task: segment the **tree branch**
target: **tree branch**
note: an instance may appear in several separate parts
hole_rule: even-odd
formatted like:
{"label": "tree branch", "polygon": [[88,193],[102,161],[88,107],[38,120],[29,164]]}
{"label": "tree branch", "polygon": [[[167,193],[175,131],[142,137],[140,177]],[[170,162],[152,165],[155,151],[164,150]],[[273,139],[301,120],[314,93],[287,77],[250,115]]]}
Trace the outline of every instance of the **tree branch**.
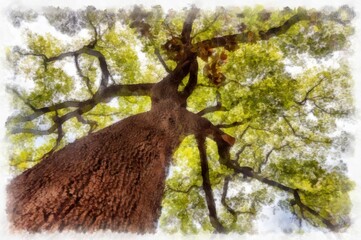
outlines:
{"label": "tree branch", "polygon": [[[218,90],[217,89],[216,96],[216,100],[217,102],[215,106],[209,107],[206,108],[197,113],[197,115],[202,116],[206,114],[211,113],[217,111],[227,111],[227,109],[226,108],[222,106],[222,104],[220,100],[221,96]],[[198,86],[200,86],[199,84]]]}
{"label": "tree branch", "polygon": [[151,94],[151,90],[155,84],[151,83],[144,83],[140,84],[126,84],[112,85],[104,89],[103,92],[97,97],[101,100],[98,100],[102,102],[106,102],[108,101],[112,98],[118,96],[150,96]]}
{"label": "tree branch", "polygon": [[178,62],[178,63],[175,69],[165,78],[161,81],[166,81],[170,80],[178,86],[179,84],[187,75],[189,73],[190,67],[193,61],[196,57],[196,55],[194,54],[190,54],[187,58],[182,61]]}
{"label": "tree branch", "polygon": [[[123,85],[116,85],[108,86],[110,75],[104,55],[100,52],[93,49],[96,43],[98,34],[96,29],[90,20],[90,23],[94,29],[95,33],[95,38],[93,42],[87,46],[85,46],[76,51],[69,51],[52,57],[48,57],[44,54],[34,53],[24,53],[17,51],[24,56],[35,56],[43,58],[45,66],[49,63],[63,59],[67,57],[74,57],[75,62],[75,66],[80,76],[85,79],[88,90],[93,96],[92,98],[85,101],[68,101],[56,104],[49,107],[45,107],[38,109],[34,107],[28,102],[20,96],[16,90],[15,94],[19,96],[34,112],[33,114],[23,117],[17,117],[16,119],[23,121],[30,121],[46,113],[70,107],[76,107],[77,109],[64,115],[61,117],[57,117],[53,125],[48,130],[26,129],[16,128],[12,130],[12,133],[30,133],[40,135],[52,134],[57,128],[59,136],[58,140],[62,138],[62,124],[71,118],[77,117],[79,121],[90,124],[79,116],[86,112],[90,111],[94,106],[101,102],[107,102],[111,98],[115,96],[122,96],[130,94],[133,95],[138,95],[146,92],[148,96],[153,85],[154,84]],[[91,92],[90,80],[82,74],[81,67],[80,69],[78,58],[81,54],[85,54],[98,58],[100,68],[102,75],[98,91],[95,93]],[[94,124],[95,123],[91,123],[91,129]],[[137,94],[133,92],[138,91]]]}
{"label": "tree branch", "polygon": [[77,120],[82,123],[85,124],[89,125],[90,127],[89,131],[87,132],[89,133],[93,132],[98,125],[99,124],[95,121],[90,120],[86,119],[81,115],[77,115],[79,116],[76,116]]}
{"label": "tree branch", "polygon": [[237,122],[235,122],[227,124],[220,124],[216,125],[216,127],[223,128],[230,128],[243,125],[248,121],[246,119],[245,121]]}
{"label": "tree branch", "polygon": [[[309,98],[310,101],[312,101],[313,105],[322,112],[324,113],[332,116],[333,115],[346,116],[351,113],[349,112],[351,111],[343,110],[345,111],[339,110],[332,109],[328,110],[327,110],[319,105],[319,103],[317,103],[315,99]],[[314,112],[314,109],[311,111]]]}
{"label": "tree branch", "polygon": [[154,52],[156,55],[159,61],[160,61],[167,73],[171,73],[172,72],[167,65],[162,57],[158,48],[156,48]]}
{"label": "tree branch", "polygon": [[272,37],[280,35],[286,33],[292,26],[301,21],[308,20],[312,19],[307,14],[305,11],[301,11],[299,12],[286,21],[281,25],[277,27],[270,28],[270,29],[264,32],[265,31],[260,31],[259,33],[261,41],[262,40],[267,40]]}
{"label": "tree branch", "polygon": [[288,146],[289,148],[289,144],[287,144],[289,143],[285,144],[279,147],[271,147],[273,148],[269,151],[267,153],[263,162],[259,165],[258,172],[259,174],[261,171],[263,166],[265,166],[268,162],[271,154],[276,150],[278,151],[279,150]]}
{"label": "tree branch", "polygon": [[206,114],[211,113],[218,111],[227,111],[227,109],[226,108],[222,106],[220,102],[219,103],[218,101],[216,106],[212,106],[204,109],[197,113],[197,115],[202,116]]}
{"label": "tree branch", "polygon": [[98,58],[98,59],[102,74],[99,90],[100,91],[101,91],[106,87],[108,86],[109,79],[110,73],[108,69],[108,66],[106,62],[105,57],[102,53],[96,50],[89,48],[83,48],[83,50],[79,52],[79,54],[84,53],[94,57]]}
{"label": "tree branch", "polygon": [[321,80],[319,81],[307,91],[304,97],[301,101],[297,101],[295,100],[296,103],[300,105],[304,105],[309,98],[308,98],[310,94],[311,94],[313,90],[323,82],[324,78],[321,78],[323,79],[319,79]]}
{"label": "tree branch", "polygon": [[87,46],[90,48],[94,48],[98,40],[98,32],[95,25],[93,23],[90,18],[89,13],[88,11],[86,15],[87,17],[87,19],[90,25],[94,32],[94,38]]}
{"label": "tree branch", "polygon": [[256,214],[251,209],[248,211],[237,211],[233,209],[228,205],[226,201],[228,190],[229,183],[231,178],[229,177],[231,176],[227,176],[224,181],[222,196],[221,201],[222,204],[227,210],[231,215],[233,215],[235,222],[237,219],[237,215],[240,214]]}
{"label": "tree branch", "polygon": [[285,115],[282,116],[285,121],[291,130],[294,136],[295,136],[304,140],[310,141],[312,142],[327,143],[327,141],[325,140],[319,140],[313,139],[298,133],[297,132],[294,127],[293,127],[291,123]]}
{"label": "tree branch", "polygon": [[58,110],[66,108],[75,107],[79,108],[88,105],[90,105],[92,101],[89,99],[90,100],[82,101],[84,102],[72,100],[59,103],[46,107],[36,109],[36,108],[33,109],[34,113],[31,114],[26,116],[20,116],[14,117],[11,119],[16,119],[17,121],[24,122],[33,120],[42,115],[46,113],[52,112]]}
{"label": "tree branch", "polygon": [[218,13],[208,25],[201,30],[196,33],[191,37],[194,38],[198,35],[209,30],[214,24],[218,19],[221,14],[222,13]]}
{"label": "tree branch", "polygon": [[295,199],[295,203],[301,208],[306,211],[322,221],[326,226],[328,228],[333,231],[337,231],[341,226],[333,224],[331,220],[325,218],[318,212],[303,203],[300,198],[298,193],[299,189],[294,189],[285,185],[270,179],[266,178],[259,174],[255,172],[252,168],[243,166],[241,167],[235,160],[230,160],[229,153],[229,149],[221,143],[216,142],[217,144],[219,154],[220,158],[220,163],[234,170],[235,174],[243,174],[244,177],[249,177],[257,180],[268,185],[279,189],[289,193],[293,195]]}
{"label": "tree branch", "polygon": [[[119,96],[150,95],[150,91],[154,84],[130,84],[128,85],[114,85],[107,87],[101,92],[97,92],[92,98],[82,102],[78,101],[69,101],[38,109],[34,109],[34,113],[27,116],[14,117],[13,119],[16,119],[23,122],[30,121],[46,113],[47,113],[69,107],[76,107],[75,110],[57,118],[54,123],[49,129],[45,130],[32,129],[24,128],[15,128],[11,130],[12,134],[25,133],[31,133],[35,135],[48,135],[53,133],[66,121],[76,116],[80,122],[81,120],[80,115],[90,111],[92,109],[99,103],[104,102],[108,102],[112,97]],[[91,132],[93,129],[94,123],[86,122],[91,125]]]}
{"label": "tree branch", "polygon": [[194,6],[192,6],[192,7],[189,11],[187,16],[184,22],[182,31],[181,35],[181,39],[184,44],[190,44],[191,40],[191,36],[192,28],[193,23],[196,18],[198,13],[199,13],[199,9]]}
{"label": "tree branch", "polygon": [[102,73],[102,75],[99,89],[100,91],[108,85],[110,73],[109,74],[108,66],[106,62],[105,57],[102,53],[87,46],[85,46],[80,49],[75,51],[71,51],[59,54],[59,55],[51,57],[47,57],[45,54],[31,53],[23,53],[19,51],[17,52],[20,54],[24,56],[33,56],[42,57],[45,64],[61,60],[67,57],[75,57],[84,54],[95,57],[98,59],[100,68]]}
{"label": "tree branch", "polygon": [[196,58],[195,58],[190,66],[189,75],[189,79],[184,89],[181,94],[181,95],[184,99],[186,102],[186,99],[190,96],[197,85],[198,77],[198,63]]}
{"label": "tree branch", "polygon": [[236,211],[229,206],[226,201],[226,199],[228,191],[228,187],[230,179],[230,176],[227,176],[224,181],[223,190],[221,200],[222,205],[227,209],[227,211],[235,217],[237,216],[237,215]]}
{"label": "tree branch", "polygon": [[201,165],[201,173],[203,181],[203,189],[205,193],[206,201],[209,213],[210,222],[217,232],[221,233],[225,233],[227,231],[226,230],[220,222],[217,216],[216,207],[210,180],[209,175],[209,168],[208,163],[205,146],[205,138],[202,136],[196,136],[200,157]]}
{"label": "tree branch", "polygon": [[241,149],[237,152],[235,158],[236,156],[235,161],[239,161],[240,156],[244,151],[246,148],[252,146],[252,144],[247,144],[243,145]]}
{"label": "tree branch", "polygon": [[167,185],[166,187],[166,191],[169,190],[173,191],[174,192],[186,194],[189,194],[190,191],[194,189],[198,189],[201,187],[197,185],[191,185],[188,189],[184,190],[172,188],[171,186]]}
{"label": "tree branch", "polygon": [[155,84],[146,83],[144,84],[138,84],[118,85],[114,85],[107,87],[100,93],[99,92],[91,98],[85,101],[81,101],[71,100],[45,107],[39,108],[32,107],[34,113],[26,116],[20,116],[14,117],[11,119],[15,119],[21,122],[31,121],[44,114],[47,113],[66,108],[70,108],[72,107],[80,109],[92,109],[96,104],[104,102],[108,102],[112,98],[119,96],[149,96],[151,89]]}
{"label": "tree branch", "polygon": [[44,135],[48,135],[54,133],[58,126],[54,125],[49,128],[50,129],[44,130],[35,129],[25,128],[15,128],[11,130],[11,133],[14,134],[24,133],[28,133],[41,136]]}
{"label": "tree branch", "polygon": [[12,87],[9,87],[8,85],[7,90],[11,91],[26,104],[28,107],[34,111],[37,109],[28,101],[18,92],[18,90]]}
{"label": "tree branch", "polygon": [[224,47],[228,45],[235,45],[241,43],[252,43],[261,40],[267,40],[272,37],[281,35],[286,32],[295,24],[301,21],[305,20],[309,20],[311,18],[303,12],[302,13],[298,13],[286,21],[281,25],[277,27],[271,28],[265,32],[261,30],[258,34],[260,38],[256,39],[257,34],[250,31],[237,34],[228,35],[220,37],[217,37],[199,42],[194,45],[197,49],[201,47],[211,48]]}
{"label": "tree branch", "polygon": [[[238,139],[242,139],[244,135],[245,135],[249,128],[251,128],[251,127],[249,124],[243,131],[241,134],[238,138]],[[250,143],[249,145],[251,145]]]}
{"label": "tree branch", "polygon": [[86,85],[88,92],[92,95],[94,95],[94,93],[91,88],[90,81],[89,77],[84,75],[83,74],[79,64],[79,55],[75,55],[74,59],[76,68],[79,76],[83,79],[85,80]]}
{"label": "tree branch", "polygon": [[[49,156],[57,149],[60,144],[60,143],[64,136],[63,127],[62,129],[62,124],[59,124],[57,127],[57,137],[55,145],[52,148],[52,149],[42,156],[41,159],[43,159]],[[59,118],[58,112],[56,111],[55,121],[57,121]]]}
{"label": "tree branch", "polygon": [[296,204],[300,207],[302,213],[305,210],[321,220],[327,227],[328,228],[333,231],[336,231],[342,227],[337,225],[336,225],[332,223],[333,222],[329,220],[322,217],[319,212],[311,208],[303,203],[299,195],[299,191],[298,189],[294,189],[293,193]]}

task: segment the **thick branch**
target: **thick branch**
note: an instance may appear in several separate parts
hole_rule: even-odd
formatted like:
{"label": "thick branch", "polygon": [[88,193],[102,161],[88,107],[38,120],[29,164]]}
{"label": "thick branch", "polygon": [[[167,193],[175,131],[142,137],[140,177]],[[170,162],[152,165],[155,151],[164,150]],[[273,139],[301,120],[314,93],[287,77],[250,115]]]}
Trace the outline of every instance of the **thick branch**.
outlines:
{"label": "thick branch", "polygon": [[253,171],[253,169],[248,168],[247,167],[245,171],[243,167],[239,167],[240,172],[249,177],[255,178],[256,179],[268,185],[290,193],[293,194],[297,205],[302,209],[305,210],[313,215],[319,219],[331,230],[335,231],[340,227],[334,224],[333,224],[331,220],[325,219],[322,215],[321,217],[320,213],[314,210],[308,206],[303,203],[300,198],[298,192],[299,190],[288,187],[280,183],[261,176]]}
{"label": "thick branch", "polygon": [[83,48],[83,50],[78,53],[80,54],[84,52],[84,53],[98,58],[98,59],[102,74],[99,91],[100,90],[101,91],[103,89],[108,86],[109,78],[110,74],[108,68],[105,58],[105,56],[100,52],[90,48]]}
{"label": "thick branch", "polygon": [[[38,117],[43,114],[65,108],[70,107],[76,107],[77,109],[62,116],[56,119],[53,124],[50,128],[46,130],[42,130],[22,128],[16,128],[12,130],[12,134],[23,133],[31,133],[37,135],[48,135],[53,133],[66,121],[74,117],[80,119],[79,116],[89,111],[95,107],[98,103],[105,102],[109,101],[112,97],[119,96],[149,95],[153,84],[132,84],[128,85],[114,85],[106,88],[101,92],[99,92],[90,99],[82,102],[76,101],[70,101],[62,103],[56,104],[52,106],[39,109],[35,109],[35,111],[33,114],[23,117],[16,118],[21,121],[29,121],[34,119]],[[92,130],[92,124],[91,127]]]}
{"label": "thick branch", "polygon": [[221,201],[222,205],[227,209],[227,211],[235,217],[237,216],[237,215],[236,211],[229,206],[226,201],[226,197],[227,197],[229,181],[230,181],[230,176],[227,176],[224,181],[223,190]]}
{"label": "thick branch", "polygon": [[305,210],[321,220],[330,230],[337,231],[340,227],[340,226],[333,224],[332,221],[329,220],[322,217],[319,212],[314,210],[302,202],[297,189],[294,190],[294,195],[295,203],[300,207],[301,211]]}
{"label": "thick branch", "polygon": [[13,118],[21,122],[24,122],[33,120],[42,115],[46,113],[52,112],[58,110],[66,108],[75,107],[79,108],[88,105],[90,105],[92,101],[90,99],[82,102],[73,100],[67,101],[50,106],[36,109],[36,108],[33,109],[34,113],[31,114],[26,116],[20,116]]}
{"label": "thick branch", "polygon": [[14,134],[21,133],[31,133],[37,135],[46,135],[54,133],[63,123],[70,119],[74,117],[78,117],[84,113],[85,113],[91,110],[96,104],[93,101],[93,104],[86,105],[79,108],[60,117],[56,117],[54,120],[54,124],[48,129],[46,130],[26,129],[16,128],[12,130],[13,135]]}
{"label": "thick branch", "polygon": [[[60,143],[64,136],[64,132],[63,129],[62,124],[59,124],[57,127],[57,137],[55,145],[54,145],[50,151],[45,154],[44,155],[42,158],[45,158],[52,154],[58,147],[60,144]],[[58,112],[56,111],[55,121],[57,121],[59,118]]]}
{"label": "thick branch", "polygon": [[252,168],[248,167],[240,166],[235,160],[230,160],[229,153],[229,148],[225,147],[222,143],[216,142],[218,147],[218,151],[220,156],[220,163],[234,170],[235,174],[243,174],[243,176],[252,178],[256,179],[261,182],[289,193],[293,195],[295,199],[295,203],[301,208],[306,211],[310,213],[314,216],[319,219],[325,224],[327,228],[334,231],[338,230],[340,226],[333,224],[332,221],[325,218],[319,213],[303,203],[300,198],[298,194],[299,189],[294,189],[278,182],[264,177],[261,175],[255,172]]}
{"label": "thick branch", "polygon": [[281,25],[277,27],[271,28],[268,30],[264,32],[263,31],[259,32],[259,33],[261,40],[267,40],[272,37],[280,35],[286,33],[292,26],[301,21],[308,20],[312,19],[305,13],[307,12],[301,11],[303,12],[299,12],[286,21]]}
{"label": "thick branch", "polygon": [[197,136],[197,142],[200,155],[201,165],[201,173],[203,181],[203,189],[205,193],[206,201],[209,213],[210,222],[217,232],[221,233],[225,233],[227,231],[226,230],[220,222],[217,216],[216,207],[210,180],[209,175],[209,168],[208,163],[205,146],[205,138],[202,136]]}
{"label": "thick branch", "polygon": [[193,6],[188,13],[188,14],[183,25],[183,27],[181,35],[182,42],[185,44],[190,44],[191,40],[191,36],[192,28],[193,23],[196,18],[199,11],[199,9]]}
{"label": "thick branch", "polygon": [[150,96],[151,92],[151,90],[155,84],[151,83],[144,83],[142,84],[137,84],[117,85],[113,85],[106,88],[103,91],[99,96],[101,102],[106,102],[110,100],[112,98],[118,96]]}
{"label": "thick branch", "polygon": [[318,212],[309,207],[303,203],[299,197],[298,193],[298,189],[294,189],[283,184],[270,179],[264,177],[258,173],[255,172],[252,168],[244,166],[240,166],[237,161],[231,160],[229,151],[231,146],[227,144],[222,140],[218,138],[219,139],[215,139],[217,145],[219,157],[219,162],[224,165],[231,169],[233,169],[235,174],[243,174],[244,177],[248,177],[256,179],[261,182],[273,187],[275,187],[279,189],[294,195],[296,204],[301,208],[306,211],[310,213],[314,216],[319,219],[330,229],[334,231],[338,230],[340,226],[333,224],[331,220],[326,219]]}
{"label": "thick branch", "polygon": [[186,77],[190,70],[190,67],[193,61],[196,57],[196,55],[194,54],[189,54],[188,57],[178,63],[174,70],[163,79],[159,84],[161,84],[164,82],[174,85],[178,88],[178,86],[182,80]]}
{"label": "thick branch", "polygon": [[[255,33],[248,31],[249,32],[244,32],[237,34],[228,35],[220,37],[217,37],[199,42],[195,44],[196,48],[200,47],[215,48],[220,47],[224,47],[228,45],[232,45],[242,43],[251,43],[257,41]],[[272,28],[265,32],[261,31],[259,33],[259,40],[267,40],[272,37],[280,35],[286,32],[295,24],[301,21],[310,19],[311,18],[304,13],[298,13],[286,21],[281,25],[277,27]]]}
{"label": "thick branch", "polygon": [[[181,95],[182,98],[189,96],[195,87],[197,83],[198,64],[196,58],[197,54],[193,51],[191,51],[191,36],[192,26],[195,19],[199,11],[199,9],[192,7],[189,12],[184,22],[182,31],[181,35],[181,39],[183,44],[181,53],[179,52],[180,57],[177,61],[177,65],[175,69],[166,77],[158,84],[161,85],[166,82],[170,86],[166,87],[169,89],[172,88],[174,92],[173,94],[178,94],[178,86],[185,77],[190,73],[190,78],[184,92]],[[160,58],[163,65],[168,72],[169,72],[163,60]],[[159,59],[159,54],[155,53],[158,55]]]}
{"label": "thick branch", "polygon": [[195,58],[190,66],[189,75],[189,79],[186,86],[181,94],[182,96],[185,100],[191,95],[197,84],[198,78],[198,63],[196,58]]}
{"label": "thick branch", "polygon": [[114,85],[107,87],[100,93],[99,92],[90,99],[84,101],[80,101],[72,100],[59,103],[46,107],[36,109],[36,108],[32,107],[34,113],[27,116],[23,116],[15,117],[16,120],[23,122],[32,120],[46,113],[52,112],[58,110],[72,107],[80,109],[91,109],[99,103],[104,102],[108,102],[112,98],[118,96],[149,96],[151,89],[155,84],[150,84],[144,83],[146,84],[138,84],[118,85]]}

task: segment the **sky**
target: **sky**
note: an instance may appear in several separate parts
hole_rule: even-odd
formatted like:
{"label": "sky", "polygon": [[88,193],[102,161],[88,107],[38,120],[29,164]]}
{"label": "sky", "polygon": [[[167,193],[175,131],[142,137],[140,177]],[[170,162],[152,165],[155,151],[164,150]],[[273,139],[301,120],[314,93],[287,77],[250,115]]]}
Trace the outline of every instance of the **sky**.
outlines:
{"label": "sky", "polygon": [[[212,9],[218,6],[236,6],[253,5],[258,3],[271,8],[281,8],[286,6],[293,7],[302,6],[320,8],[327,5],[336,6],[347,4],[354,8],[356,12],[356,17],[354,24],[356,27],[356,33],[353,37],[352,42],[353,55],[349,57],[353,71],[354,83],[354,93],[356,108],[356,117],[353,123],[352,129],[355,136],[354,154],[347,159],[350,177],[355,181],[357,185],[355,190],[351,194],[353,205],[351,216],[353,223],[349,230],[345,233],[335,234],[326,234],[321,232],[315,233],[309,233],[302,235],[284,235],[282,232],[272,231],[272,219],[263,222],[261,226],[263,230],[260,235],[243,235],[242,238],[247,239],[315,239],[319,240],[324,239],[348,239],[352,240],[361,239],[361,163],[360,159],[361,155],[361,148],[356,147],[361,145],[361,93],[361,70],[360,66],[361,56],[361,1],[353,0],[348,1],[324,0],[303,1],[301,0],[276,1],[258,0],[198,0],[169,1],[131,0],[112,1],[106,0],[101,1],[93,0],[81,1],[71,0],[34,0],[30,1],[22,0],[15,1],[7,0],[1,0],[0,15],[0,97],[0,181],[0,239],[9,239],[111,239],[169,239],[169,236],[160,233],[155,236],[151,235],[143,236],[122,234],[120,233],[100,232],[93,234],[76,234],[72,233],[42,234],[31,235],[25,234],[12,234],[8,229],[8,225],[5,212],[5,187],[10,178],[7,155],[6,151],[7,147],[4,125],[11,110],[8,103],[4,83],[12,76],[6,63],[4,51],[5,47],[13,45],[20,41],[19,31],[11,26],[5,19],[9,9],[39,9],[43,6],[49,6],[70,7],[76,9],[89,5],[93,5],[98,8],[115,8],[128,7],[134,4],[142,4],[145,6],[151,6],[160,4],[165,9],[181,9],[195,3],[200,8]],[[240,237],[236,235],[228,235],[227,238],[217,236],[203,235],[198,239],[239,239]],[[180,235],[174,235],[171,239],[192,239],[192,237],[187,237]]]}

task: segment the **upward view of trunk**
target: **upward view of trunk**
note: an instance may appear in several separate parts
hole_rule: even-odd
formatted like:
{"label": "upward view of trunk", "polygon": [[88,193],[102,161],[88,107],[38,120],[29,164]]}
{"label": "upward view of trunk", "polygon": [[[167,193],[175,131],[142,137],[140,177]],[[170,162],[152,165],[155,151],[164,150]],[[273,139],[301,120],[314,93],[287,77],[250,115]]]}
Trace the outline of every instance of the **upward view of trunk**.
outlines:
{"label": "upward view of trunk", "polygon": [[[54,85],[54,99],[45,98],[42,104],[34,104],[33,92],[25,98],[16,88],[8,87],[24,104],[24,112],[8,120],[13,122],[12,134],[28,134],[32,136],[57,135],[56,142],[53,147],[38,164],[12,179],[7,188],[8,197],[7,212],[13,229],[34,232],[71,230],[88,232],[106,229],[122,232],[151,233],[156,231],[167,174],[172,155],[185,137],[191,135],[195,138],[199,154],[200,176],[202,180],[202,189],[210,223],[216,233],[226,233],[236,227],[238,216],[245,213],[255,215],[256,207],[261,207],[263,199],[246,211],[240,210],[248,206],[237,206],[237,211],[227,201],[228,186],[233,176],[240,175],[244,178],[251,178],[288,194],[293,213],[303,219],[309,219],[312,224],[324,226],[333,231],[337,231],[347,225],[343,218],[348,209],[340,206],[345,202],[327,203],[332,200],[331,189],[326,199],[314,206],[310,203],[319,198],[318,189],[308,190],[321,184],[334,184],[330,179],[343,179],[341,173],[335,172],[335,177],[312,161],[306,160],[302,164],[315,168],[314,179],[303,181],[295,172],[296,179],[285,183],[277,182],[283,179],[278,172],[283,166],[283,160],[290,162],[302,155],[302,151],[286,157],[284,152],[280,157],[280,165],[273,168],[270,156],[273,152],[285,149],[290,152],[303,146],[307,151],[310,141],[331,150],[330,134],[320,126],[324,124],[331,130],[336,117],[320,125],[314,123],[298,128],[295,124],[303,121],[310,112],[307,102],[313,100],[314,110],[328,115],[343,116],[342,110],[322,108],[329,98],[326,94],[336,95],[337,87],[334,93],[323,93],[320,89],[333,73],[321,72],[315,78],[321,78],[313,87],[306,87],[308,81],[314,81],[313,77],[301,84],[284,71],[285,66],[284,59],[279,58],[279,70],[272,70],[271,55],[282,55],[280,42],[276,52],[265,53],[262,61],[266,63],[267,72],[255,75],[254,81],[229,79],[221,72],[229,54],[236,62],[240,53],[234,53],[240,44],[261,44],[253,51],[260,52],[270,38],[281,36],[299,22],[308,21],[313,25],[318,14],[300,9],[280,25],[254,32],[247,28],[228,35],[218,36],[215,32],[212,38],[201,40],[194,36],[203,32],[198,30],[192,35],[192,26],[200,11],[194,6],[187,11],[181,33],[175,36],[170,28],[171,37],[161,46],[168,59],[174,62],[170,69],[157,47],[153,51],[167,74],[161,79],[144,82],[128,84],[123,79],[115,81],[111,76],[118,70],[109,68],[109,62],[115,61],[121,66],[123,57],[107,60],[103,44],[106,38],[94,24],[91,15],[86,16],[94,34],[92,41],[78,49],[49,56],[39,51],[13,48],[21,58],[29,56],[40,61],[44,70],[44,75],[48,73],[47,66],[67,58],[73,58],[77,72],[87,88],[88,99],[84,100],[66,98],[61,103],[56,95],[59,85]],[[91,117],[91,110],[116,97],[151,97],[151,107],[149,111],[126,118],[106,128],[93,132],[96,121]],[[219,164],[233,172],[217,174],[221,180],[214,181],[219,185],[223,182],[223,191],[220,202],[232,217],[233,224],[225,223],[218,218],[210,171],[212,167],[208,162],[206,137],[214,141]],[[197,86],[213,88],[214,99],[207,99],[207,107],[195,113],[187,109],[187,102],[195,95]],[[90,126],[89,134],[59,149],[64,137],[72,128],[62,126],[69,120],[76,119],[80,123]],[[99,65],[95,75],[100,77],[99,86],[93,87],[89,76],[84,75],[80,59],[85,56]],[[155,44],[154,37],[149,30],[150,26],[140,18],[132,16],[130,28],[136,28],[150,43]],[[229,111],[231,119],[222,114],[222,123],[214,124],[204,116],[215,111]],[[230,149],[236,139],[221,130],[243,126],[237,130],[231,131],[239,140],[238,150],[233,157]],[[349,199],[345,192],[352,190],[351,182],[344,188],[340,182],[332,193],[345,193],[344,199]],[[330,216],[329,209],[339,207],[342,214],[338,222]],[[202,70],[210,85],[198,82],[198,75]],[[36,125],[42,121],[41,116],[52,125],[47,129]],[[268,163],[275,175],[262,172]],[[249,56],[252,68],[260,60]],[[270,13],[263,11],[260,16],[269,19]],[[240,141],[248,129],[254,132]],[[300,189],[296,181],[304,182],[305,189]],[[43,78],[44,82],[56,76],[56,70],[52,76]],[[237,85],[234,96],[230,83]],[[194,187],[199,187],[198,183],[187,190],[179,193],[187,193]],[[303,165],[297,165],[291,172],[301,169]],[[232,68],[248,69],[233,64]],[[324,130],[324,138],[316,136]],[[315,148],[310,156],[318,156]],[[316,104],[316,99],[322,99],[320,106]],[[110,42],[116,38],[109,34]],[[230,101],[234,97],[243,101]],[[247,154],[244,161],[239,156]],[[332,14],[325,19],[337,17]],[[273,133],[278,136],[270,140]],[[322,210],[324,203],[330,204]],[[199,58],[204,61],[198,66]],[[29,160],[21,157],[20,162]],[[204,26],[206,31],[212,26]],[[140,10],[135,6],[134,13]],[[238,71],[229,75],[236,76]],[[237,14],[238,19],[244,14]],[[263,124],[270,125],[263,129]],[[212,24],[218,19],[216,15]],[[318,176],[322,173],[327,177]],[[203,20],[197,23],[203,25]],[[294,89],[300,87],[299,92]]]}
{"label": "upward view of trunk", "polygon": [[26,229],[31,231],[72,229],[77,230],[84,230],[109,229],[119,231],[142,232],[151,232],[155,230],[160,211],[160,207],[166,174],[171,152],[170,139],[170,133],[162,127],[159,121],[154,121],[154,112],[149,112],[130,117],[114,125],[76,141],[47,158],[37,165],[15,178],[8,187],[10,195],[8,208],[11,220],[17,229]]}
{"label": "upward view of trunk", "polygon": [[67,230],[90,231],[105,229],[120,231],[142,233],[155,231],[161,208],[161,203],[167,171],[171,156],[183,137],[190,134],[209,136],[227,144],[232,141],[231,137],[212,125],[209,121],[187,110],[178,95],[165,95],[165,89],[170,86],[161,82],[152,88],[152,109],[148,112],[132,116],[95,133],[89,135],[72,143],[44,159],[37,165],[14,178],[8,187],[8,214],[15,229],[23,229],[34,232],[46,230]]}
{"label": "upward view of trunk", "polygon": [[[13,179],[8,188],[8,211],[10,219],[16,229],[23,229],[32,231],[55,230],[67,229],[89,231],[101,229],[142,233],[155,231],[160,213],[161,203],[168,165],[172,154],[184,137],[191,134],[203,139],[208,136],[217,141],[224,149],[233,144],[234,139],[223,132],[200,114],[192,113],[186,109],[186,101],[194,89],[197,83],[198,65],[195,53],[191,51],[189,35],[191,30],[191,25],[186,21],[183,35],[189,37],[184,40],[188,47],[175,69],[159,82],[150,88],[149,93],[152,100],[152,107],[150,111],[130,117],[104,129],[80,139],[45,158],[40,163]],[[89,104],[98,99],[105,99],[115,91],[100,88],[97,94]],[[181,92],[177,91],[179,84],[188,74],[189,78],[186,88]],[[210,184],[205,186],[210,203],[214,202]],[[103,68],[103,76],[108,76],[106,63],[100,56],[99,61]],[[84,48],[80,52],[84,51],[99,56],[92,49]],[[215,206],[211,203],[210,212],[215,216]],[[85,105],[81,112],[88,111],[92,108]],[[190,14],[191,22],[195,19],[195,14]],[[143,89],[149,89],[149,85],[145,85]]]}

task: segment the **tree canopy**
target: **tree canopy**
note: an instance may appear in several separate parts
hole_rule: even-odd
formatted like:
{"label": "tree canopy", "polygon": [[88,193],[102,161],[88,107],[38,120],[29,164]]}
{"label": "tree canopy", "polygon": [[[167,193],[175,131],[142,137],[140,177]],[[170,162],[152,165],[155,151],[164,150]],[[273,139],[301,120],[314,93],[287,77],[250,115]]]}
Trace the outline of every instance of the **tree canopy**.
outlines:
{"label": "tree canopy", "polygon": [[10,164],[17,173],[33,166],[49,155],[77,139],[107,126],[128,116],[147,111],[151,109],[150,89],[175,68],[186,50],[185,42],[189,42],[191,51],[198,57],[196,72],[184,78],[177,90],[187,93],[187,109],[205,118],[235,139],[225,139],[234,145],[225,154],[214,140],[207,138],[204,143],[192,135],[186,137],[174,154],[163,199],[160,228],[168,232],[194,233],[224,229],[240,233],[257,231],[253,225],[260,215],[264,206],[275,204],[293,214],[294,218],[311,226],[335,230],[346,229],[350,224],[349,215],[351,208],[349,193],[354,186],[347,176],[347,165],[342,158],[350,143],[350,133],[338,129],[338,124],[353,115],[352,82],[347,56],[350,52],[349,38],[354,32],[351,22],[355,14],[349,6],[321,10],[300,8],[267,9],[261,6],[224,8],[219,7],[212,11],[189,7],[181,11],[163,10],[159,5],[148,9],[138,5],[128,9],[112,9],[100,10],[90,6],[84,9],[77,10],[48,7],[40,11],[12,11],[9,16],[15,27],[44,18],[63,38],[58,38],[49,33],[42,35],[28,29],[22,32],[26,45],[9,47],[6,55],[15,77],[8,85],[14,110],[7,122],[8,136],[12,144],[10,148]]}

